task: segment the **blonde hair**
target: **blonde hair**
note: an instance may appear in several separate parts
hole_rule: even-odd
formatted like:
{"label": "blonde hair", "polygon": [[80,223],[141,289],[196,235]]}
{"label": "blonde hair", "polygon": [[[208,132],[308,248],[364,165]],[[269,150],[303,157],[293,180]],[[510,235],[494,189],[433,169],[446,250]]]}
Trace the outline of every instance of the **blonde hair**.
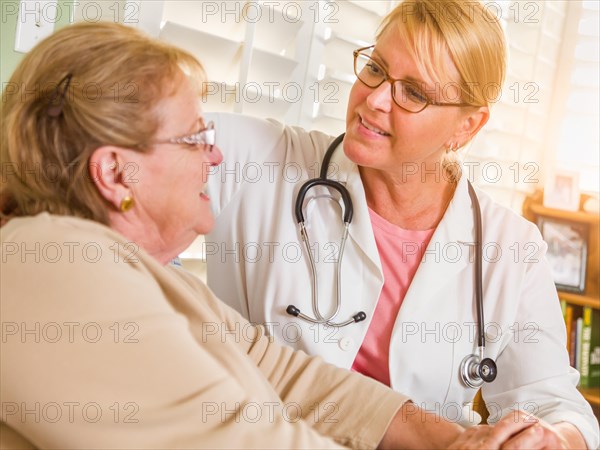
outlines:
{"label": "blonde hair", "polygon": [[506,46],[504,34],[498,19],[494,13],[479,1],[471,0],[405,0],[385,17],[377,34],[377,39],[391,27],[395,27],[399,32],[403,43],[422,73],[435,81],[446,81],[451,79],[446,59],[448,54],[458,71],[460,79],[455,81],[460,87],[461,101],[476,106],[489,106],[496,101],[505,78],[506,68]]}
{"label": "blonde hair", "polygon": [[[401,41],[417,65],[422,76],[426,76],[439,83],[448,83],[451,79],[458,88],[461,97],[452,101],[467,103],[471,105],[491,107],[499,98],[506,74],[506,64],[507,54],[505,36],[497,16],[487,7],[477,0],[405,0],[385,17],[377,34],[377,40],[393,26],[399,33]],[[441,161],[444,175],[448,181],[457,182],[461,175],[461,166],[455,153],[449,152],[444,155]],[[458,72],[459,79],[454,81],[447,60],[448,55]]]}
{"label": "blonde hair", "polygon": [[[88,171],[89,160],[94,150],[103,145],[113,145],[146,152],[146,145],[154,136],[160,123],[156,104],[162,99],[173,94],[183,74],[189,74],[200,96],[205,75],[202,66],[192,55],[171,45],[152,39],[136,29],[115,23],[100,22],[75,24],[62,29],[41,42],[21,62],[4,89],[2,103],[2,135],[0,147],[2,166],[2,179],[0,183],[0,209],[4,219],[47,212],[62,215],[73,215],[107,224],[109,205],[98,191]],[[63,106],[54,111],[50,107],[61,102]]]}

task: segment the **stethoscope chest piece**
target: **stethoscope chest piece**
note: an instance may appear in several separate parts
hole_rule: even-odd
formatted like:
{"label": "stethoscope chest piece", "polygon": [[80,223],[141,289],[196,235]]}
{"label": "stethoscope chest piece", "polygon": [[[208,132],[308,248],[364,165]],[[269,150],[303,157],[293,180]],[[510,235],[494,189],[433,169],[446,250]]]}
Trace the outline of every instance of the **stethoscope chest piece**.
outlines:
{"label": "stethoscope chest piece", "polygon": [[472,354],[465,357],[462,361],[460,367],[460,378],[465,385],[472,388],[480,388],[484,382],[490,382],[494,381],[497,375],[497,367],[493,359],[487,358],[481,359],[477,354]]}

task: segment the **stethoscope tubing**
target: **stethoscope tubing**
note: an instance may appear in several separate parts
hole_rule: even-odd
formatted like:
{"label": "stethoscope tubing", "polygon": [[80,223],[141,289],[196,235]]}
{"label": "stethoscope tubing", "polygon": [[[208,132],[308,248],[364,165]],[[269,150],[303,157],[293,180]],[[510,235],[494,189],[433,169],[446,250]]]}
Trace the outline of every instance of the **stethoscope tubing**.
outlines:
{"label": "stethoscope tubing", "polygon": [[[295,216],[300,229],[301,237],[305,244],[311,268],[312,276],[311,293],[314,318],[302,313],[295,305],[288,305],[287,313],[300,318],[314,324],[323,324],[335,327],[342,327],[365,320],[367,315],[361,311],[342,323],[333,322],[341,308],[341,269],[344,249],[353,215],[353,206],[350,194],[346,187],[336,181],[327,178],[327,173],[332,156],[345,137],[345,133],[341,133],[329,146],[323,159],[319,177],[309,180],[302,185],[297,196],[295,206]],[[318,301],[318,276],[311,250],[310,241],[306,230],[304,217],[302,209],[308,191],[317,186],[324,186],[336,190],[340,193],[344,207],[343,219],[344,225],[344,230],[340,244],[340,252],[336,272],[336,296],[335,311],[328,317],[324,317],[320,311]],[[478,353],[469,355],[462,360],[460,370],[461,378],[465,385],[474,388],[480,386],[483,381],[490,382],[495,379],[497,371],[495,363],[491,358],[484,358],[485,340],[482,275],[482,220],[480,204],[471,182],[467,179],[468,191],[472,203],[475,233],[475,262],[474,267],[477,326],[477,339]]]}

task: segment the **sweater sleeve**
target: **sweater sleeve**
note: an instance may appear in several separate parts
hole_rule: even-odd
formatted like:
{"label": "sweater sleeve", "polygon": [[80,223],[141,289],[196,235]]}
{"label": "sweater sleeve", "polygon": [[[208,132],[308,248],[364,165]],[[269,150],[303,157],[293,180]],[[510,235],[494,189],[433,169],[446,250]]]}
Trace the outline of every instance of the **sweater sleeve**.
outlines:
{"label": "sweater sleeve", "polygon": [[197,334],[219,335],[222,340],[235,341],[259,368],[282,400],[285,414],[294,417],[298,416],[321,433],[331,437],[341,444],[356,448],[376,448],[381,441],[392,419],[408,397],[360,374],[336,367],[323,361],[321,357],[313,357],[274,341],[263,326],[250,323],[236,311],[218,300],[200,281],[192,281],[193,277],[188,275],[190,282],[196,284],[196,289],[204,291],[203,298],[210,298],[210,306],[221,319],[219,323],[210,324],[208,333],[206,323],[191,323]]}
{"label": "sweater sleeve", "polygon": [[[263,384],[264,378],[244,354],[226,343],[211,341],[203,344],[194,337],[187,317],[173,307],[168,298],[177,295],[177,282],[169,286],[169,273],[141,251],[132,253],[131,247],[109,233],[85,233],[76,228],[63,227],[51,220],[29,227],[2,227],[2,249],[24,244],[30,252],[26,256],[12,251],[3,253],[1,293],[3,330],[0,392],[3,404],[1,422],[37,447],[65,448],[339,448],[336,443],[303,420],[288,420]],[[256,414],[252,405],[272,406],[272,414]],[[64,247],[65,235],[73,252],[58,255],[56,248]],[[253,381],[243,383],[244,375]]]}

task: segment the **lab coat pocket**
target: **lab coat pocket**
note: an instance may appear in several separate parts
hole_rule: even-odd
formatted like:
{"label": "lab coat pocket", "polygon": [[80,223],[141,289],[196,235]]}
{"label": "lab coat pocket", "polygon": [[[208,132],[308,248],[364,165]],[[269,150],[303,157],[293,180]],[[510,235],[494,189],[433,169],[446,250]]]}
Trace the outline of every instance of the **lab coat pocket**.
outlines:
{"label": "lab coat pocket", "polygon": [[408,394],[419,407],[439,414],[447,398],[454,374],[453,369],[453,344],[443,335],[448,331],[442,322],[429,319],[404,321],[400,318],[396,323],[390,344],[389,366],[392,389]]}

